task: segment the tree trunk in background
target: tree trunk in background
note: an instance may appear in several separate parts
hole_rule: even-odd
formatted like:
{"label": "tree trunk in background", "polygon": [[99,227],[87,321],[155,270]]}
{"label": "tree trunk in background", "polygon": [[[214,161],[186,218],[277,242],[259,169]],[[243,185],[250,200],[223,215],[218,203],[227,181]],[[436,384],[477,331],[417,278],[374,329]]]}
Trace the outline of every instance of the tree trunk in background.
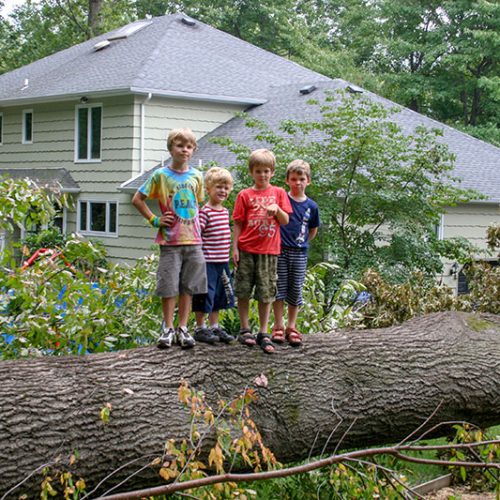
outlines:
{"label": "tree trunk in background", "polygon": [[[161,453],[167,438],[183,439],[189,435],[188,414],[179,402],[177,392],[181,378],[187,379],[191,386],[204,391],[210,403],[235,397],[262,372],[268,377],[268,388],[258,387],[259,400],[251,407],[252,416],[262,432],[265,442],[284,463],[335,449],[348,427],[356,421],[341,443],[341,448],[361,447],[398,441],[416,429],[440,405],[439,409],[426,428],[441,421],[466,420],[484,426],[500,424],[500,317],[492,315],[471,315],[463,313],[439,313],[415,319],[399,326],[385,329],[307,335],[302,348],[277,347],[275,355],[265,355],[258,347],[197,345],[193,350],[183,351],[176,346],[165,352],[154,347],[80,357],[54,357],[0,362],[0,492],[4,493],[42,465],[60,456],[64,463],[76,449],[79,457],[73,466],[64,468],[84,478],[88,484],[95,484],[112,471],[137,458],[105,484],[109,487],[152,460],[152,454]],[[15,491],[15,499],[22,493],[34,494],[33,484],[41,484],[41,475],[36,474]],[[126,483],[126,490],[142,485],[154,472],[146,470]],[[100,411],[107,402],[113,405],[108,425],[100,420]]]}
{"label": "tree trunk in background", "polygon": [[88,39],[92,38],[100,34],[100,12],[102,5],[102,0],[88,0],[88,26],[89,34]]}

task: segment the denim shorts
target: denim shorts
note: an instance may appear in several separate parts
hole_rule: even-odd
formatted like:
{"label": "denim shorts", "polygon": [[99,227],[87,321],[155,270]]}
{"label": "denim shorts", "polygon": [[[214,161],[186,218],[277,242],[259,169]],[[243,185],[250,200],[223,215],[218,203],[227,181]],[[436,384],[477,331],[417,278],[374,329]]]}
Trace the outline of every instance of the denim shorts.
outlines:
{"label": "denim shorts", "polygon": [[239,255],[240,259],[235,276],[235,295],[239,298],[248,299],[252,298],[252,293],[255,288],[254,297],[258,302],[269,303],[275,300],[277,285],[277,255],[261,254],[254,254],[246,252],[240,250]]}
{"label": "denim shorts", "polygon": [[228,262],[224,263],[206,263],[207,283],[207,293],[193,296],[192,310],[196,312],[210,313],[211,312],[234,307],[234,295],[231,277]]}
{"label": "denim shorts", "polygon": [[201,245],[182,245],[174,246],[162,245],[160,248],[160,257],[157,275],[157,282],[156,295],[162,297],[175,297],[181,294],[193,295],[207,292],[207,281],[206,276],[205,261]]}

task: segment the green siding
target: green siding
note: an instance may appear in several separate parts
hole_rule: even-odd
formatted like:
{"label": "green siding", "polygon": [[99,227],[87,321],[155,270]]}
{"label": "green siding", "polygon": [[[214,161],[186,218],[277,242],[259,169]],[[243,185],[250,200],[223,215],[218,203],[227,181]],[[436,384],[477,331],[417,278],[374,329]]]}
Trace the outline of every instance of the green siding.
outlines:
{"label": "green siding", "polygon": [[[110,258],[114,261],[133,263],[137,259],[151,253],[156,231],[149,227],[131,204],[131,195],[122,193],[118,189],[122,183],[139,174],[141,162],[141,103],[145,103],[145,96],[129,96],[89,99],[88,105],[102,104],[102,137],[101,160],[96,162],[75,162],[75,110],[80,103],[78,98],[71,101],[0,108],[3,118],[3,143],[0,147],[0,168],[66,168],[81,187],[80,199],[99,201],[117,200],[119,204],[118,237],[91,236],[100,240],[106,245]],[[235,113],[242,110],[243,106],[199,102],[176,99],[153,98],[144,104],[144,169],[149,170],[168,157],[166,149],[166,135],[171,128],[190,127],[199,138],[233,117]],[[33,109],[33,144],[21,144],[22,134],[22,113],[24,109]],[[67,212],[67,232],[76,232],[76,212]],[[156,210],[155,203],[151,207]]]}

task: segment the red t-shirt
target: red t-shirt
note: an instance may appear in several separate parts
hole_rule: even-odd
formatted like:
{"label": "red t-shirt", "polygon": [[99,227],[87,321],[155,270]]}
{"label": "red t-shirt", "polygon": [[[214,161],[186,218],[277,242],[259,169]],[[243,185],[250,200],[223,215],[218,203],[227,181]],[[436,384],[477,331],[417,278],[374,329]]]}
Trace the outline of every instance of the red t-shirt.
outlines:
{"label": "red t-shirt", "polygon": [[278,220],[273,216],[268,216],[266,210],[267,206],[275,203],[284,211],[288,213],[292,213],[292,208],[287,195],[284,189],[270,185],[266,190],[257,190],[253,188],[247,188],[238,193],[233,213],[233,220],[240,222],[242,227],[241,233],[238,240],[238,248],[246,252],[257,254],[279,255],[281,251],[281,243],[279,225]]}

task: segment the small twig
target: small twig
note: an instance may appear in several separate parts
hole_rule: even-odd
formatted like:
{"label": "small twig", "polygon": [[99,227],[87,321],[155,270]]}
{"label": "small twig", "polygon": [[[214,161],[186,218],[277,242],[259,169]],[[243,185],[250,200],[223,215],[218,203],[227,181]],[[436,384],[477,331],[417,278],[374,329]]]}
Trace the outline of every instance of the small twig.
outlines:
{"label": "small twig", "polygon": [[420,441],[426,436],[430,434],[435,430],[443,426],[460,425],[465,426],[463,425],[468,425],[477,429],[479,429],[479,427],[475,426],[475,425],[465,421],[444,421],[446,422],[441,422],[429,429],[422,434],[415,440],[412,442]]}
{"label": "small twig", "polygon": [[333,453],[335,455],[337,452],[343,440],[350,431],[358,419],[358,417],[355,417],[347,429],[341,437],[336,446]]}
{"label": "small twig", "polygon": [[[379,470],[380,470],[385,473],[394,474],[394,471],[386,467],[379,464],[375,461],[371,462],[359,459],[351,460],[351,461],[355,461],[362,464],[369,465],[373,465]],[[397,477],[393,476],[393,479],[403,486],[406,490],[410,492],[419,498],[425,498],[423,497],[422,497],[415,491],[410,487],[404,483],[400,481]]]}
{"label": "small twig", "polygon": [[0,499],[1,500],[5,500],[8,496],[11,493],[24,484],[29,479],[35,474],[37,473],[44,468],[52,465],[56,462],[53,461],[48,463],[41,465],[34,470],[27,476],[21,481],[15,485],[4,494]]}
{"label": "small twig", "polygon": [[[404,483],[397,478],[394,473],[389,473],[385,470],[381,469],[382,474],[384,475],[388,482],[394,490],[398,496],[399,496],[405,500],[405,496],[399,492],[395,486],[393,485],[393,481],[395,481],[399,484],[404,488],[409,491]],[[423,499],[425,498],[420,495],[416,494],[417,498]]]}
{"label": "small twig", "polygon": [[222,416],[226,409],[228,405],[227,402],[217,415],[215,419],[213,424],[207,427],[203,434],[200,438],[197,445],[193,450],[181,471],[180,471],[178,475],[174,480],[174,484],[178,482],[179,479],[185,471],[197,452],[200,448],[204,438],[208,433],[216,424]]}
{"label": "small twig", "polygon": [[109,493],[110,493],[127,482],[128,481],[133,477],[152,465],[149,463],[135,471],[122,481],[116,485],[113,486],[105,492],[104,492],[103,496],[108,494]]}
{"label": "small twig", "polygon": [[[325,443],[322,450],[320,454],[320,456],[323,456],[330,441],[332,437],[337,430],[339,426],[340,426],[342,422],[338,422],[336,426],[333,428],[325,442]],[[338,443],[336,447],[335,449],[337,449],[338,445]],[[341,439],[343,438],[345,434],[344,434]]]}
{"label": "small twig", "polygon": [[159,454],[150,454],[132,460],[122,465],[110,473],[106,476],[96,485],[94,489],[84,495],[80,500],[84,500],[97,491],[99,487],[103,484],[116,473],[132,464],[145,458],[157,456]]}
{"label": "small twig", "polygon": [[490,440],[488,441],[483,441],[468,443],[452,443],[445,445],[422,445],[420,446],[414,445],[396,446],[395,448],[399,450],[408,451],[414,451],[437,450],[444,450],[452,448],[456,449],[461,448],[474,448],[480,446],[492,444],[500,444],[500,440]]}
{"label": "small twig", "polygon": [[320,432],[319,429],[316,433],[314,440],[310,448],[310,449],[307,460],[310,460],[316,443]]}
{"label": "small twig", "polygon": [[424,422],[406,437],[400,442],[399,441],[398,446],[402,445],[403,444],[407,441],[413,436],[419,432],[422,428],[426,426],[428,422],[432,419],[437,412],[443,403],[445,401],[442,399],[438,404],[432,413],[426,418]]}
{"label": "small twig", "polygon": [[[455,467],[459,466],[475,468],[486,468],[500,469],[500,463],[480,462],[449,461],[430,459],[421,459],[416,457],[412,457],[399,452],[394,449],[393,450],[388,452],[388,453],[401,459],[405,461],[427,464],[432,465],[447,466],[451,466]],[[453,448],[453,445],[450,445],[449,449]]]}

